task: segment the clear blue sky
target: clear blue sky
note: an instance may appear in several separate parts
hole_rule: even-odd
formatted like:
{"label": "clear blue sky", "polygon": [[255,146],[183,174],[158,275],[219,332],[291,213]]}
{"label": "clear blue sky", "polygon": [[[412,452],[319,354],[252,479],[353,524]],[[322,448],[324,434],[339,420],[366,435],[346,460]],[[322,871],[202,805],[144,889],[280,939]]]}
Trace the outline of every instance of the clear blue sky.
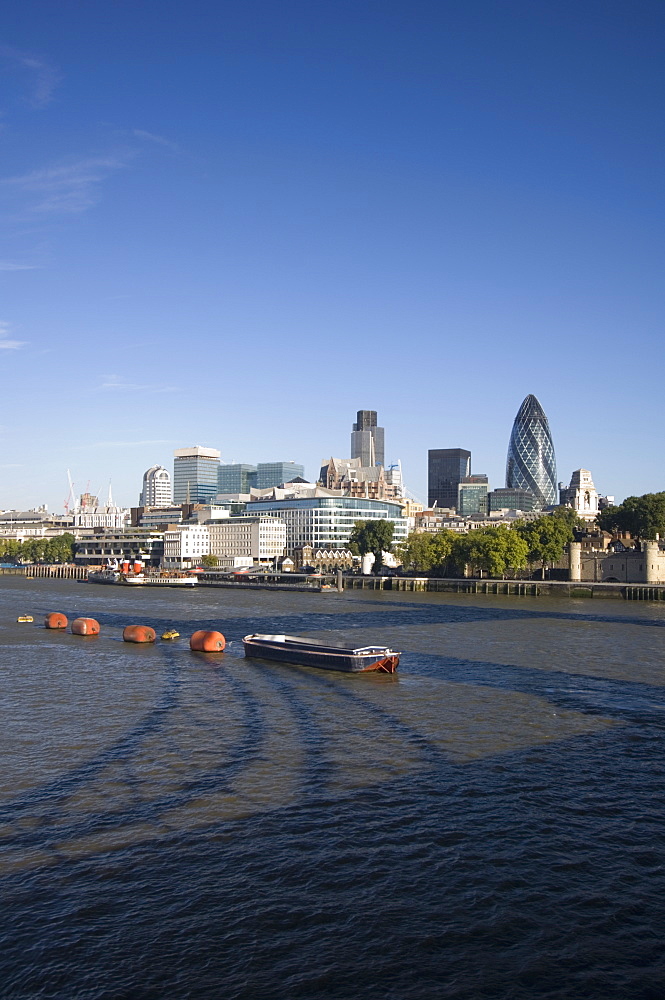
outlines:
{"label": "clear blue sky", "polygon": [[562,481],[580,466],[591,469],[598,489],[622,497],[663,489],[663,124],[665,5],[659,0],[466,0],[305,0],[189,0],[7,0],[0,27],[0,355],[2,386],[0,507],[63,506],[70,467],[78,490],[106,491],[110,478],[117,501],[136,504],[143,470],[156,462],[172,467],[172,449],[197,443],[221,449],[223,461],[296,460],[314,477],[323,456],[348,457],[350,428],[358,408],[375,408],[386,431],[386,460],[402,460],[407,486],[424,497],[428,448],[469,447],[474,471],[488,473],[493,486],[504,486],[505,455],[514,414],[528,392],[537,395],[549,416]]}

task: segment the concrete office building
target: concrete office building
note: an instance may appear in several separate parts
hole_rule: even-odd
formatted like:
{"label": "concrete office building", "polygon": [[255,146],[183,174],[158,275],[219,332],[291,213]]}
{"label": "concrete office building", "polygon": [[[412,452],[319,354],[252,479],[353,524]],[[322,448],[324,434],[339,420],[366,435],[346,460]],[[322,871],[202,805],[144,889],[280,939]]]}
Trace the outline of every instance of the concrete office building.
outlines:
{"label": "concrete office building", "polygon": [[164,555],[163,564],[166,569],[189,569],[200,566],[202,557],[210,553],[210,536],[207,526],[198,524],[193,525],[185,524],[172,527],[164,533]]}
{"label": "concrete office building", "polygon": [[446,507],[456,509],[458,502],[458,489],[462,480],[470,476],[471,462],[471,454],[468,450],[457,448],[451,449],[436,449],[428,451],[428,506]]}
{"label": "concrete office building", "polygon": [[271,514],[249,515],[223,519],[216,523],[207,525],[210,535],[210,553],[217,557],[219,568],[233,568],[245,565],[255,565],[272,566],[275,560],[280,558],[284,555],[287,537],[286,525],[283,519]]}
{"label": "concrete office building", "polygon": [[557,503],[557,485],[555,452],[547,418],[539,401],[534,395],[528,395],[521,405],[514,422],[508,448],[506,471],[506,488],[517,488],[531,491],[535,496],[537,510]]}
{"label": "concrete office building", "polygon": [[360,459],[361,466],[366,467],[385,464],[384,457],[384,428],[377,426],[377,411],[361,410],[357,412],[357,418],[351,433],[351,459]]}
{"label": "concrete office building", "polygon": [[163,466],[155,465],[145,472],[143,478],[143,484],[138,506],[143,507],[167,507],[173,503],[170,473]]}
{"label": "concrete office building", "polygon": [[208,502],[219,492],[218,484],[220,461],[220,452],[214,449],[196,446],[189,448],[178,449],[174,453],[173,499],[174,504]]}

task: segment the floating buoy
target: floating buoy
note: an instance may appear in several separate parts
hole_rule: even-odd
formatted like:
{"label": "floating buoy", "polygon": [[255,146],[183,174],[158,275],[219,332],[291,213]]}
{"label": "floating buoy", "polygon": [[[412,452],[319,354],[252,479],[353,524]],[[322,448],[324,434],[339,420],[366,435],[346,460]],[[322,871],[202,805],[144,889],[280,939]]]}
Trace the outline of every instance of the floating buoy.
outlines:
{"label": "floating buoy", "polygon": [[151,643],[155,641],[156,635],[154,629],[148,626],[134,625],[126,626],[123,632],[123,639],[125,642],[144,643]]}
{"label": "floating buoy", "polygon": [[45,616],[44,625],[46,629],[65,629],[68,624],[68,619],[64,614],[55,612],[54,613],[50,613]]}
{"label": "floating buoy", "polygon": [[195,651],[216,652],[220,652],[224,650],[226,644],[225,638],[221,632],[213,631],[199,630],[192,634],[190,641],[190,648]]}
{"label": "floating buoy", "polygon": [[180,635],[180,633],[174,629],[172,629],[164,632],[161,636],[161,640],[170,640],[178,638]]}
{"label": "floating buoy", "polygon": [[91,618],[76,618],[71,624],[71,633],[78,635],[97,635],[100,631],[100,627],[98,622]]}
{"label": "floating buoy", "polygon": [[22,615],[17,618],[17,622],[20,623],[30,623],[34,621],[34,620],[33,616],[27,615]]}

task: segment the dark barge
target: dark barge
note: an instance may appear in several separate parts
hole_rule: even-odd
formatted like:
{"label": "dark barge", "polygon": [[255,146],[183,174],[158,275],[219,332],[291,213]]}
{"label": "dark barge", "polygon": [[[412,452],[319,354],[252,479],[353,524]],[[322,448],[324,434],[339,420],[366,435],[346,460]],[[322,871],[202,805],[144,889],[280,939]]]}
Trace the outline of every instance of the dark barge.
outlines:
{"label": "dark barge", "polygon": [[353,648],[307,637],[283,635],[273,635],[253,634],[244,637],[243,642],[246,657],[269,659],[287,663],[317,667],[331,670],[349,672],[361,672],[374,671],[392,673],[396,671],[399,661],[400,653],[385,646],[369,645]]}

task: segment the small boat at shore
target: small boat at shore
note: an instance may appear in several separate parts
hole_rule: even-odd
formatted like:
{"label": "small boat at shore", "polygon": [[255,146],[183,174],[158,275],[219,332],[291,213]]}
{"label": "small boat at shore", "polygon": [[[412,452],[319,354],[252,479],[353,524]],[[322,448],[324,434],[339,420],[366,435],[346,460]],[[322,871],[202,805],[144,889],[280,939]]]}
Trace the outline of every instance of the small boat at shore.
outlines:
{"label": "small boat at shore", "polygon": [[252,634],[244,637],[243,644],[246,657],[276,660],[282,662],[347,672],[360,672],[375,671],[389,673],[395,673],[401,654],[385,646],[371,645],[353,648],[307,637],[282,635]]}

